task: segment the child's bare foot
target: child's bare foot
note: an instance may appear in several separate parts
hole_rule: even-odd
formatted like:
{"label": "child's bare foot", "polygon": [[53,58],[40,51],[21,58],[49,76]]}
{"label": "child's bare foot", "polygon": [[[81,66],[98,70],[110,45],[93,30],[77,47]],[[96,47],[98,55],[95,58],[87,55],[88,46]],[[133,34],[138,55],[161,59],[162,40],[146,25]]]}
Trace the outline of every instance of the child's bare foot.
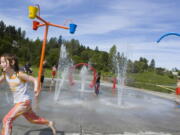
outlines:
{"label": "child's bare foot", "polygon": [[50,127],[53,133],[53,135],[56,135],[56,130],[54,124],[54,122],[50,121],[48,126]]}

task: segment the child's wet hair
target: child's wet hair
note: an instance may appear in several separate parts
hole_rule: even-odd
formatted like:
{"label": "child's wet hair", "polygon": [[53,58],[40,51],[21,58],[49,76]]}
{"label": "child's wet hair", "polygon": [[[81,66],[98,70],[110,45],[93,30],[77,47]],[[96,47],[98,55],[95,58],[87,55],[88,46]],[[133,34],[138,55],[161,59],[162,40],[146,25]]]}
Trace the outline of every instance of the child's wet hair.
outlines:
{"label": "child's wet hair", "polygon": [[9,61],[10,66],[13,70],[14,69],[15,72],[19,72],[19,69],[18,60],[16,56],[12,54],[6,54],[8,53],[1,55],[0,58],[3,57],[4,57],[6,62]]}

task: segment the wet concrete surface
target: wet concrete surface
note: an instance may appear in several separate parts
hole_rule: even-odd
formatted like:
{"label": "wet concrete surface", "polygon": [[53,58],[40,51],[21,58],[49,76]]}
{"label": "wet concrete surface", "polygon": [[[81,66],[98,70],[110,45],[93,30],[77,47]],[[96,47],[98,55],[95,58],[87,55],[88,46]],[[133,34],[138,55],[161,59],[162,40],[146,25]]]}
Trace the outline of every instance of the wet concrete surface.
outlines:
{"label": "wet concrete surface", "polygon": [[[87,134],[121,134],[132,133],[130,135],[146,135],[147,132],[151,132],[152,133],[147,135],[180,135],[180,108],[178,108],[173,101],[146,93],[142,91],[138,91],[132,88],[125,87],[125,91],[123,97],[123,101],[124,101],[122,105],[118,105],[117,95],[112,95],[111,91],[111,87],[105,86],[101,86],[100,94],[98,97],[94,95],[93,90],[94,89],[86,88],[85,91],[78,90],[80,86],[74,86],[72,87],[68,86],[63,88],[58,102],[53,101],[54,95],[54,91],[50,92],[48,87],[44,88],[41,94],[40,98],[39,109],[34,111],[38,113],[37,114],[55,122],[58,131],[58,135],[63,134],[71,134],[75,133],[80,134],[82,133]],[[21,116],[14,122],[13,131],[13,135],[50,135],[51,131],[45,126],[32,124],[27,121]],[[3,116],[5,115],[12,106],[10,94],[4,91],[7,87],[4,85],[0,87],[2,89],[0,96],[0,120],[2,121]]]}

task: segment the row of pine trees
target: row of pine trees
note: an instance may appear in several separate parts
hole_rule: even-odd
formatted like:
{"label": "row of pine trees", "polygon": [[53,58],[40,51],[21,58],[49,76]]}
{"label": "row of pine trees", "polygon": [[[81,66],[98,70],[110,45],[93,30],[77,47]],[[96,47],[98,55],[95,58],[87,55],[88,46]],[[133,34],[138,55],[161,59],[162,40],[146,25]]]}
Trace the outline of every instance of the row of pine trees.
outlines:
{"label": "row of pine trees", "polygon": [[[114,71],[113,62],[112,60],[115,54],[120,61],[125,59],[127,62],[127,71],[130,73],[135,73],[153,71],[158,73],[159,74],[163,74],[166,72],[171,72],[169,71],[168,71],[163,68],[156,68],[155,65],[155,60],[153,59],[149,62],[146,58],[140,57],[139,60],[133,61],[129,59],[126,58],[123,53],[117,52],[117,50],[116,45],[112,45],[111,50],[110,48],[109,52],[104,51],[100,51],[97,46],[95,49],[90,49],[90,47],[83,45],[77,40],[76,39],[66,40],[63,39],[62,36],[57,37],[53,37],[48,40],[47,43],[45,58],[47,62],[47,67],[51,68],[52,66],[57,64],[59,57],[59,53],[61,45],[64,44],[66,47],[69,57],[73,60],[74,64],[81,63],[91,63],[93,67],[97,69],[97,70],[107,74],[111,74],[116,71]],[[0,21],[0,55],[4,53],[11,53],[15,54],[19,57],[21,65],[22,64],[26,64],[24,63],[29,62],[31,65],[38,66],[41,52],[42,40],[39,39],[33,40],[26,37],[26,32],[20,28],[16,28],[15,26],[10,26],[12,25],[7,26],[3,21]]]}

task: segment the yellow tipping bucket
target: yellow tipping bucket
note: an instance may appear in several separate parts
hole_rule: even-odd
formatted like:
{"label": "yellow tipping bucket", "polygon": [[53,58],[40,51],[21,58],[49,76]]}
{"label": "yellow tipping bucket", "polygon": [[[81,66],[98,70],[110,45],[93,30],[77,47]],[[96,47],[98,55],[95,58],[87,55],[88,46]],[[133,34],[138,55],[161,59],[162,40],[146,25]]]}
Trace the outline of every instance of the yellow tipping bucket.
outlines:
{"label": "yellow tipping bucket", "polygon": [[38,11],[38,8],[35,6],[29,6],[29,17],[30,19],[34,19],[35,18]]}

